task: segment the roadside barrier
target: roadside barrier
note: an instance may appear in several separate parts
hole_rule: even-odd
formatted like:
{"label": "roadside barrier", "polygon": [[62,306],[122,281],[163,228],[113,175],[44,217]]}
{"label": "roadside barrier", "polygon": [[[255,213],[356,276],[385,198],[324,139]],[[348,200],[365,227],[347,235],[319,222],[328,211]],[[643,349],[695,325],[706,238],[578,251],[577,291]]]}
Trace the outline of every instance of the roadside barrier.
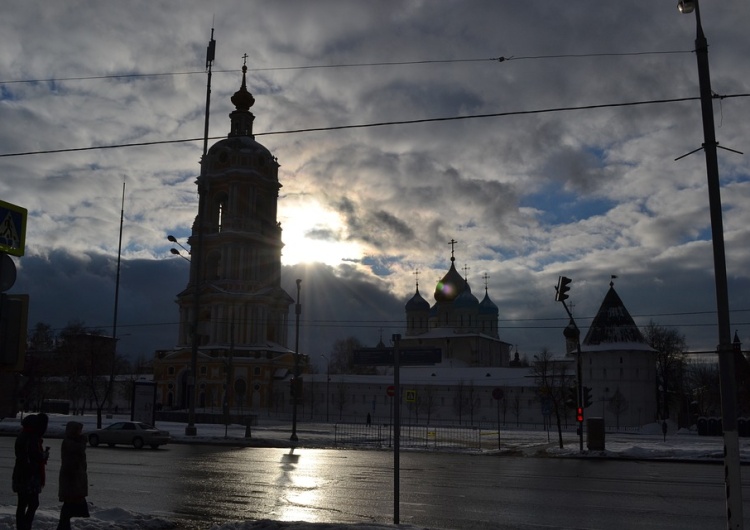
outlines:
{"label": "roadside barrier", "polygon": [[[402,425],[400,431],[400,447],[407,448],[431,450],[446,449],[455,450],[459,449],[481,451],[483,431],[477,427],[459,427],[412,425]],[[334,428],[334,442],[336,446],[347,446],[393,447],[393,426],[389,424],[377,424],[369,425],[358,423],[337,423]]]}

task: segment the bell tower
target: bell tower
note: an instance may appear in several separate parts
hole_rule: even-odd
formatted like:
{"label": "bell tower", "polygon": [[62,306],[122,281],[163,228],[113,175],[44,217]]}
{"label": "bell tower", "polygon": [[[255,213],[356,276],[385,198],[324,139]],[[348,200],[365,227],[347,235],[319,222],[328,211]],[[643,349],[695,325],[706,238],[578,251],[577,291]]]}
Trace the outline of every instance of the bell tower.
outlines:
{"label": "bell tower", "polygon": [[[179,348],[192,344],[191,328],[194,318],[196,284],[199,289],[198,342],[200,348],[255,348],[287,350],[288,309],[293,300],[280,286],[282,232],[277,217],[277,201],[281,185],[278,179],[278,162],[268,149],[256,141],[253,132],[254,115],[250,110],[255,101],[246,84],[247,65],[243,65],[241,88],[230,98],[236,109],[230,113],[230,130],[227,138],[214,143],[201,162],[201,175],[198,179],[203,216],[196,216],[188,242],[192,251],[190,283],[177,299],[180,310]],[[196,273],[201,274],[196,283]]]}

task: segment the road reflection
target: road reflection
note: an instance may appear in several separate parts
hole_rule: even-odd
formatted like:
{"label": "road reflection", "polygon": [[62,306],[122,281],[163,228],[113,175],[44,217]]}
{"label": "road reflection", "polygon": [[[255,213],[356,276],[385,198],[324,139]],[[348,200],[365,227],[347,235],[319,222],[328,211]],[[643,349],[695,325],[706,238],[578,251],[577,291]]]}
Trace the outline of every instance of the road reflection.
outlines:
{"label": "road reflection", "polygon": [[280,473],[276,482],[281,488],[280,494],[284,497],[283,501],[279,506],[278,519],[284,521],[295,521],[304,520],[310,522],[318,522],[320,518],[316,507],[320,500],[320,489],[318,481],[322,480],[320,470],[320,459],[315,457],[315,453],[311,452],[301,459],[302,454],[294,454],[294,448],[289,453],[281,455]]}

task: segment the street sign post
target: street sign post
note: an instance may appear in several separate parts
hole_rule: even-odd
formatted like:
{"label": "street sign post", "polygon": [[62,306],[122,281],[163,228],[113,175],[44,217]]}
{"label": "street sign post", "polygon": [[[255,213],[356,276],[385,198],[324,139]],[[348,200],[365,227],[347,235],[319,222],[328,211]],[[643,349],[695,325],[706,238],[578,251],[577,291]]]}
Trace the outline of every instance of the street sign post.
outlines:
{"label": "street sign post", "polygon": [[25,247],[25,238],[27,214],[27,210],[19,206],[0,200],[0,252],[4,252],[19,257],[24,255]]}

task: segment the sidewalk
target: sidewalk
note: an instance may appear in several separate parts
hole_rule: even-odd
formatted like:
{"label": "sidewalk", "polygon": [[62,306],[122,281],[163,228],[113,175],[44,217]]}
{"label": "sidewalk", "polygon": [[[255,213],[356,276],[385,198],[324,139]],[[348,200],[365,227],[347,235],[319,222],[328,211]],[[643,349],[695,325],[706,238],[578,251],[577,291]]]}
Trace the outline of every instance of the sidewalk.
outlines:
{"label": "sidewalk", "polygon": [[[511,428],[501,429],[499,448],[497,430],[481,430],[481,449],[455,447],[441,451],[466,451],[513,456],[577,457],[582,456],[604,458],[655,459],[723,462],[723,437],[698,436],[695,432],[683,430],[676,432],[671,428],[664,440],[659,423],[645,426],[639,433],[606,433],[605,451],[588,451],[584,434],[583,454],[579,450],[579,437],[573,432],[563,432],[563,449],[559,448],[557,432],[520,430]],[[248,438],[245,425],[196,424],[197,435],[191,436],[185,435],[185,423],[158,422],[157,427],[170,432],[172,443],[190,443],[258,447],[359,448],[359,444],[336,442],[336,423],[317,423],[299,422],[296,429],[298,440],[295,444],[290,440],[292,429],[291,423],[261,418],[259,425],[251,427]],[[73,420],[84,423],[84,432],[96,430],[96,415],[75,416],[51,414],[47,434],[47,438],[62,438],[66,422]],[[14,436],[20,431],[20,414],[18,418],[7,418],[0,421],[0,435]],[[740,437],[740,456],[743,463],[750,463],[750,439]],[[129,421],[129,415],[119,414],[111,418],[103,417],[102,425],[106,426],[116,421]],[[390,444],[390,439],[383,441],[381,448],[388,450]],[[402,449],[412,450],[407,443]],[[373,444],[361,448],[374,449]],[[429,445],[425,445],[424,450],[429,450]]]}

